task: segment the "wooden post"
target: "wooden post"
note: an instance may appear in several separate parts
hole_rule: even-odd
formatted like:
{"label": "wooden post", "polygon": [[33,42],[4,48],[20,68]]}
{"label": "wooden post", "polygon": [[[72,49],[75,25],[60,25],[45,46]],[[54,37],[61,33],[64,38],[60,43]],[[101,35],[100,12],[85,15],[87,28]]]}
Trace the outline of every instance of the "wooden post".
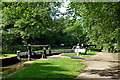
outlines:
{"label": "wooden post", "polygon": [[51,53],[51,49],[50,44],[48,50],[50,55],[53,55]]}
{"label": "wooden post", "polygon": [[20,50],[17,50],[17,57],[21,62],[20,54]]}
{"label": "wooden post", "polygon": [[110,47],[108,47],[108,52],[110,52]]}
{"label": "wooden post", "polygon": [[43,53],[42,58],[47,58],[46,55],[46,49],[47,48],[43,47]]}
{"label": "wooden post", "polygon": [[87,47],[85,47],[85,55],[87,55]]}
{"label": "wooden post", "polygon": [[28,50],[28,61],[32,60],[31,59],[30,56],[31,58],[31,44],[28,44],[27,48]]}

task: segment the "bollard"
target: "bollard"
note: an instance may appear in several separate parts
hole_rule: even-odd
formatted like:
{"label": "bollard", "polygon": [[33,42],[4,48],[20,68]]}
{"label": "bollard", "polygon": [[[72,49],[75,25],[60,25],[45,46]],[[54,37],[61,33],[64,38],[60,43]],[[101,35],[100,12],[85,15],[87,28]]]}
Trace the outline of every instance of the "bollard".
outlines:
{"label": "bollard", "polygon": [[17,57],[21,62],[20,54],[20,50],[17,50]]}
{"label": "bollard", "polygon": [[46,55],[46,49],[47,48],[43,47],[43,51],[42,58],[47,58]]}
{"label": "bollard", "polygon": [[31,59],[31,44],[28,44],[27,48],[28,50],[28,61],[32,60]]}
{"label": "bollard", "polygon": [[48,52],[49,50],[49,55],[53,55],[51,53],[51,49],[49,45]]}
{"label": "bollard", "polygon": [[85,49],[85,55],[87,55],[87,46]]}
{"label": "bollard", "polygon": [[108,49],[108,52],[110,52],[110,46]]}

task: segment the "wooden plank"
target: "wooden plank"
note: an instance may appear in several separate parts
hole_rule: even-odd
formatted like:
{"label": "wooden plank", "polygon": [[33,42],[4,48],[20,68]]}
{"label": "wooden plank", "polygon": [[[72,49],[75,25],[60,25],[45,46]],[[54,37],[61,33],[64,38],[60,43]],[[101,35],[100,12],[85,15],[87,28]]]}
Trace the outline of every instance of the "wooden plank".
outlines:
{"label": "wooden plank", "polygon": [[[33,46],[36,47],[34,46],[39,47],[48,47],[50,45],[31,45],[29,46]],[[23,46],[27,46],[29,45],[25,45]]]}
{"label": "wooden plank", "polygon": [[48,47],[50,45],[30,45],[33,46],[44,47]]}

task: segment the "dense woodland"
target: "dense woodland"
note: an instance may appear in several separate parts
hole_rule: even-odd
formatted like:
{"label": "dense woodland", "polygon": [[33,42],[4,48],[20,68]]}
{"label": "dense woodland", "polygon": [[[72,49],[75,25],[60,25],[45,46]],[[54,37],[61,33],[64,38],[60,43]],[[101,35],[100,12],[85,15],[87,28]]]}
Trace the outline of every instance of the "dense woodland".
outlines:
{"label": "dense woodland", "polygon": [[59,8],[63,5],[63,3],[57,2],[3,2],[1,3],[2,7],[2,45],[3,45],[2,49],[4,53],[12,53],[19,49],[25,52],[25,48],[22,46],[30,43],[31,44],[49,44],[53,47],[59,47],[60,44],[63,43],[66,45],[77,44],[79,41],[80,45],[81,43],[88,44],[86,43],[95,44],[100,44],[104,46],[109,45],[113,45],[117,47],[119,51],[120,46],[119,48],[120,42],[119,44],[120,32],[120,3],[118,2],[113,3],[109,2],[81,2],[70,2],[65,13],[60,12]]}

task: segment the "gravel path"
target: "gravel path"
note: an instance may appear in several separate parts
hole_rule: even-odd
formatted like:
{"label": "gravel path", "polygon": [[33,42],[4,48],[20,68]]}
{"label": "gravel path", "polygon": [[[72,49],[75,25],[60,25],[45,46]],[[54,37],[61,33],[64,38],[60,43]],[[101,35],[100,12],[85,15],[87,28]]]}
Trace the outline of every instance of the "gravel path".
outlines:
{"label": "gravel path", "polygon": [[85,61],[87,62],[83,62],[88,66],[82,71],[82,73],[78,75],[75,79],[86,80],[119,80],[118,77],[118,57],[117,55],[112,53],[108,53],[102,52],[101,54],[101,52],[97,54],[93,56],[92,56]]}

